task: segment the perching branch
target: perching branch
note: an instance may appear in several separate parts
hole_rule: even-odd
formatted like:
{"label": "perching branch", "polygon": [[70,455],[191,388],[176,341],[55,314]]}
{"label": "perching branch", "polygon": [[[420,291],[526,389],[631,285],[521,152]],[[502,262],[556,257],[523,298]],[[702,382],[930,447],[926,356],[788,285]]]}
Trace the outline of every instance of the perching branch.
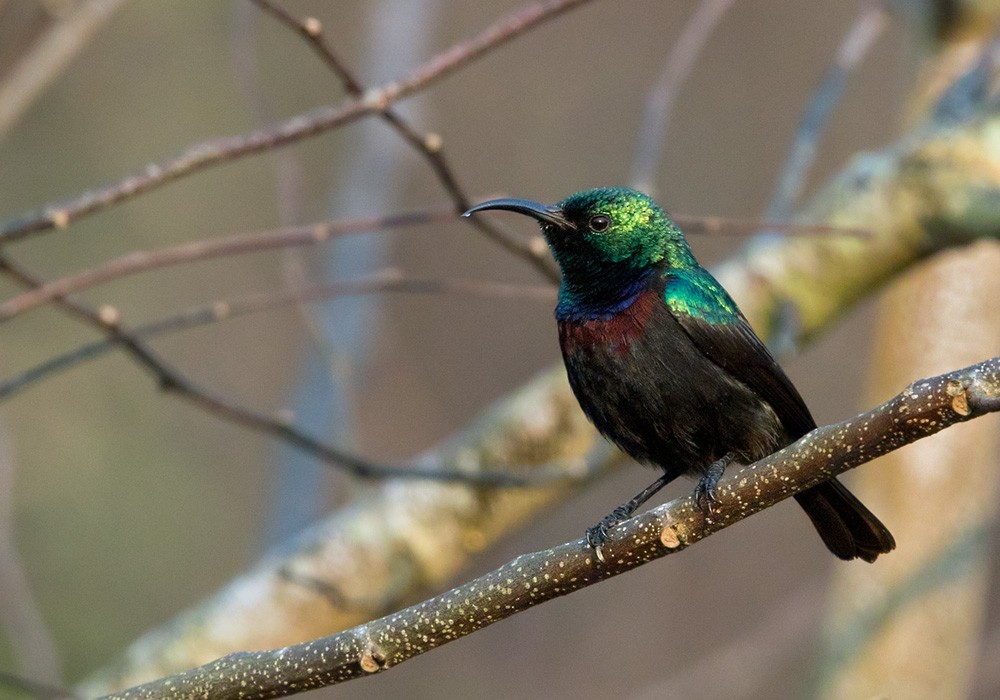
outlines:
{"label": "perching branch", "polygon": [[893,399],[860,416],[813,431],[794,444],[754,464],[733,470],[720,482],[717,509],[712,515],[696,506],[693,496],[683,497],[639,515],[616,529],[601,561],[581,539],[543,551],[522,555],[500,568],[452,590],[394,614],[330,636],[276,650],[235,653],[201,667],[109,696],[122,699],[143,698],[211,697],[215,699],[281,697],[377,673],[544,602],[581,589],[686,548],[716,532],[820,482],[957,423],[1000,410],[1000,356],[969,367],[913,383]]}
{"label": "perching branch", "polygon": [[147,166],[144,170],[103,188],[82,194],[67,201],[50,203],[37,211],[0,225],[0,243],[6,243],[56,228],[65,228],[73,221],[146,193],[176,180],[204,169],[294,143],[344,125],[368,115],[380,113],[397,101],[414,94],[501,45],[546,21],[584,4],[591,0],[548,0],[523,7],[496,22],[472,38],[458,43],[419,66],[406,77],[369,91],[361,98],[349,99],[339,105],[321,107],[249,133],[209,140],[193,145],[174,158]]}

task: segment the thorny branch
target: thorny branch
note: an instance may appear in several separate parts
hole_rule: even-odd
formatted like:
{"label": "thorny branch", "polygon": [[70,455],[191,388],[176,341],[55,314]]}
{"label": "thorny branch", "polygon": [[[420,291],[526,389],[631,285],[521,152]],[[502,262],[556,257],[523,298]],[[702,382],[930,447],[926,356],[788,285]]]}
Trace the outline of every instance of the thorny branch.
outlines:
{"label": "thorny branch", "polygon": [[377,673],[544,602],[568,594],[686,548],[716,532],[820,482],[960,422],[1000,410],[1000,356],[941,376],[915,381],[895,398],[860,416],[813,431],[794,444],[758,462],[732,471],[720,483],[717,509],[710,514],[698,507],[693,496],[682,497],[646,512],[619,526],[600,559],[581,539],[548,550],[522,555],[500,568],[466,584],[394,614],[329,636],[276,650],[234,653],[201,667],[109,696],[115,698],[169,698],[204,696],[218,699],[281,697]]}

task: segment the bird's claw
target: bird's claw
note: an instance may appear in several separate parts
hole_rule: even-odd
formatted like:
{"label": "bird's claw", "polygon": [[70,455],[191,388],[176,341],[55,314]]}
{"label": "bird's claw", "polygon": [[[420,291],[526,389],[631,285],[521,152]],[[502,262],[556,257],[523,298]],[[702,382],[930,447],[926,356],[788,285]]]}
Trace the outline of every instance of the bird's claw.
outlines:
{"label": "bird's claw", "polygon": [[602,546],[611,539],[610,532],[613,528],[630,518],[633,513],[624,506],[620,506],[602,519],[597,525],[593,526],[587,530],[586,535],[587,544],[593,549],[599,552]]}
{"label": "bird's claw", "polygon": [[701,479],[696,487],[694,495],[696,505],[701,509],[710,515],[715,513],[715,504],[717,500],[717,487],[718,479],[711,479],[708,475]]}
{"label": "bird's claw", "polygon": [[701,478],[695,490],[694,495],[697,506],[710,515],[715,513],[715,505],[717,501],[717,486],[727,468],[735,459],[735,455],[728,452],[725,456],[711,464]]}

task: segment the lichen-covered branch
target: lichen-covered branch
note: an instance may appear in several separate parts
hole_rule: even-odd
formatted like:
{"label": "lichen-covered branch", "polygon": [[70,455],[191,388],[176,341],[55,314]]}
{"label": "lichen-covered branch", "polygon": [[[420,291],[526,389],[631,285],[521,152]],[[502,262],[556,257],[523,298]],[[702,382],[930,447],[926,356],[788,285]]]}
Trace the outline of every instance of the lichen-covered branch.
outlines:
{"label": "lichen-covered branch", "polygon": [[[901,547],[879,567],[837,567],[831,584],[818,667],[809,697],[838,700],[863,697],[950,698],[970,697],[970,685],[985,623],[990,562],[990,533],[1000,493],[1000,474],[997,470],[1000,426],[993,418],[961,426],[884,457],[853,479],[851,488],[890,525],[898,542],[914,544]],[[1000,349],[1000,320],[993,311],[1000,302],[1000,277],[982,271],[1000,268],[1000,244],[984,242],[959,250],[949,251],[911,272],[880,300],[868,394],[879,399],[891,394],[908,378],[969,362]],[[944,507],[930,507],[946,494]]]}
{"label": "lichen-covered branch", "polygon": [[936,251],[982,238],[1000,238],[1000,116],[983,112],[957,126],[925,129],[909,135],[887,151],[860,154],[798,214],[804,220],[872,231],[867,239],[831,236],[819,239],[764,240],[716,269],[717,276],[738,301],[761,336],[767,338],[782,311],[791,309],[798,322],[794,335],[799,343],[810,338],[894,276]]}
{"label": "lichen-covered branch", "polygon": [[714,533],[826,479],[948,427],[1000,409],[1000,356],[967,368],[914,383],[885,404],[855,418],[815,430],[792,445],[759,462],[731,471],[720,484],[716,512],[710,514],[696,505],[693,496],[680,498],[647,512],[619,527],[600,561],[582,539],[539,552],[522,555],[498,569],[450,591],[396,613],[326,637],[276,650],[234,653],[201,667],[111,696],[121,699],[203,697],[216,699],[281,697],[377,673],[539,604],[583,588],[685,548]]}

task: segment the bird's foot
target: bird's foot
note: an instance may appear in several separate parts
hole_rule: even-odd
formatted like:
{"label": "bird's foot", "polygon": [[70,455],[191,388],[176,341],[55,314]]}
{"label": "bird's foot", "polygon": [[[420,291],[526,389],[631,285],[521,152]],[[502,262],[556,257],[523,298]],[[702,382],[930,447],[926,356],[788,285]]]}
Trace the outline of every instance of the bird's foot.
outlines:
{"label": "bird's foot", "polygon": [[599,551],[603,544],[611,539],[610,532],[614,527],[629,519],[634,514],[634,508],[629,508],[629,503],[618,507],[605,517],[596,525],[588,529],[586,533],[587,544],[592,548]]}
{"label": "bird's foot", "polygon": [[729,453],[727,455],[710,465],[696,487],[694,494],[696,505],[711,516],[715,511],[714,507],[717,500],[717,486],[727,468],[735,459],[735,454]]}

